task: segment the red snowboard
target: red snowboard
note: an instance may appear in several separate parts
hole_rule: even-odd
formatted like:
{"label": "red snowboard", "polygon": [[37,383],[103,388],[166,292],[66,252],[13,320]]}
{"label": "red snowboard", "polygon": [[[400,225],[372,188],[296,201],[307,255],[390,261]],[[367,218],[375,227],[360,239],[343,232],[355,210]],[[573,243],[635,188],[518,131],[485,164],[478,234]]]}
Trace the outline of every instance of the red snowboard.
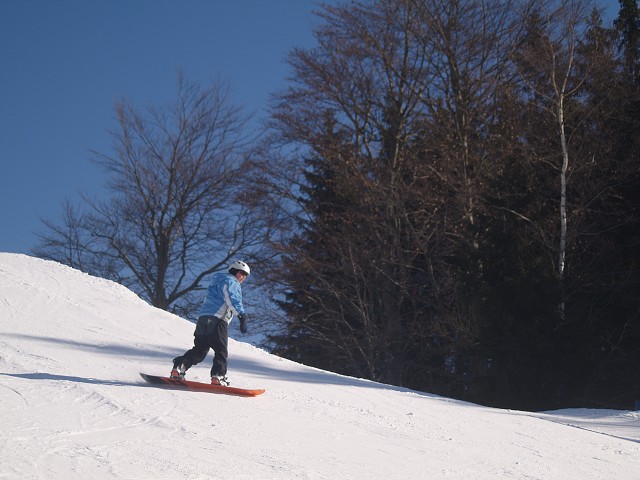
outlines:
{"label": "red snowboard", "polygon": [[242,396],[258,396],[266,391],[263,389],[246,389],[228,386],[215,385],[204,383],[185,380],[181,380],[158,376],[140,373],[141,377],[148,382],[152,384],[172,387],[176,387],[191,390],[206,391],[218,393]]}

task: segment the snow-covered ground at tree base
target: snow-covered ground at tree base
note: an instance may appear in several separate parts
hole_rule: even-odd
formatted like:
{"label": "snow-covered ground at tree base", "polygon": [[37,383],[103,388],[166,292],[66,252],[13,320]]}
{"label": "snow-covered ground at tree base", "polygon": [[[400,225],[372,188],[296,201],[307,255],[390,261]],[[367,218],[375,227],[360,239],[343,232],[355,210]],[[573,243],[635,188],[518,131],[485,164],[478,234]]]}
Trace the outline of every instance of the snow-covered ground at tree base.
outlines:
{"label": "snow-covered ground at tree base", "polygon": [[[138,372],[167,375],[172,359],[192,344],[193,323],[150,306],[124,287],[59,264],[23,255],[0,253],[0,478],[21,479],[334,479],[466,479],[577,479],[619,480],[640,478],[640,412],[578,409],[539,413],[495,409],[325,372],[287,361],[241,341],[230,340],[230,378],[235,386],[266,389],[266,394],[253,398],[160,388],[144,383]],[[188,372],[191,380],[207,381],[212,355]],[[245,296],[251,295],[251,281],[244,283]]]}

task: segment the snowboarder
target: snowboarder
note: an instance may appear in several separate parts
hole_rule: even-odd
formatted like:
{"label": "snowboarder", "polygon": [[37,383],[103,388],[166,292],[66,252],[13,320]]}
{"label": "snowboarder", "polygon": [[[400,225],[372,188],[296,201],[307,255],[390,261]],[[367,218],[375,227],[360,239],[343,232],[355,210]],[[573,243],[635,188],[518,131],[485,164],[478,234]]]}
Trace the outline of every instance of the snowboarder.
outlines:
{"label": "snowboarder", "polygon": [[241,284],[250,273],[250,268],[245,262],[237,260],[229,266],[228,273],[218,273],[214,275],[208,288],[206,297],[198,314],[198,319],[194,334],[194,347],[173,360],[173,367],[170,378],[184,379],[186,370],[204,360],[210,348],[214,350],[214,357],[211,372],[211,384],[229,386],[229,381],[226,376],[227,370],[228,344],[228,327],[235,313],[238,317],[240,324],[240,330],[244,335],[247,331],[247,318],[243,306]]}

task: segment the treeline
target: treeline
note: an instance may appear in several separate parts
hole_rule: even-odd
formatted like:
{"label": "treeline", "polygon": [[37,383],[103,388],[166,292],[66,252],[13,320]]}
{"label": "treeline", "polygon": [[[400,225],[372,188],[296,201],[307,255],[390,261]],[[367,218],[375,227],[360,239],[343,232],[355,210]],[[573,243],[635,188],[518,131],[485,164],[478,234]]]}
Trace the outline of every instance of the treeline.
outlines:
{"label": "treeline", "polygon": [[274,100],[269,171],[265,186],[297,212],[290,225],[291,238],[277,245],[284,262],[273,278],[285,316],[283,330],[272,338],[276,353],[320,368],[497,406],[530,409],[581,406],[629,408],[640,395],[640,257],[640,17],[636,1],[624,0],[613,27],[605,26],[596,4],[580,1],[496,1],[382,0],[322,8],[316,48],[291,52],[292,84]]}
{"label": "treeline", "polygon": [[247,118],[229,102],[228,86],[219,81],[203,88],[178,75],[178,97],[173,104],[139,111],[127,100],[116,103],[117,127],[111,130],[112,150],[94,157],[108,175],[107,196],[99,200],[85,195],[81,206],[66,202],[61,222],[46,220],[36,254],[127,285],[153,305],[194,318],[208,275],[240,257],[252,264],[250,305],[254,332],[262,320],[273,352],[316,367],[495,406],[528,409],[580,406],[630,408],[640,396],[640,74],[640,16],[637,0],[622,0],[614,25],[605,25],[596,4],[584,1],[509,1],[373,0],[320,8],[315,48],[293,50],[288,57],[291,73],[288,89],[273,95],[268,127],[260,139],[247,135]]}

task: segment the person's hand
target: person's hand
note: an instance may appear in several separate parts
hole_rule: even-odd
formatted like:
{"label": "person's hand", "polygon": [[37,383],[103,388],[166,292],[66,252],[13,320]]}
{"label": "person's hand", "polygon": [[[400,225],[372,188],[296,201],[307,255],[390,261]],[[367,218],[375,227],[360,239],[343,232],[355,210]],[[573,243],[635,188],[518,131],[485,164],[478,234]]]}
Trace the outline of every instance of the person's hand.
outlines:
{"label": "person's hand", "polygon": [[246,334],[248,330],[247,329],[247,315],[245,314],[239,314],[238,318],[240,323],[240,331],[242,334]]}

